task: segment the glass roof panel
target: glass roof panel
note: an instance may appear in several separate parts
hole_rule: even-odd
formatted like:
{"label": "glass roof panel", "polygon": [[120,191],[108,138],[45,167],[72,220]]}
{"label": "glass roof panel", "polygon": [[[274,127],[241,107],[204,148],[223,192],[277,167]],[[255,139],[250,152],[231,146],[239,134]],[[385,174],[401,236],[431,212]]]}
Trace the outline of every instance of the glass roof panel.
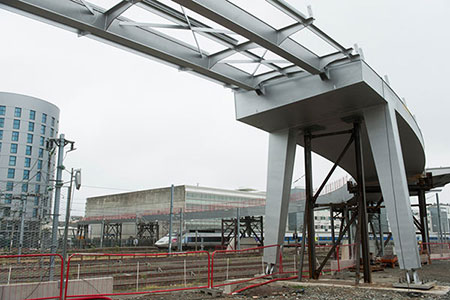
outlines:
{"label": "glass roof panel", "polygon": [[[197,48],[197,46],[195,40],[191,31],[189,30],[172,29],[162,28],[155,28],[154,30],[161,32],[175,39],[177,39],[195,48]],[[201,48],[201,43],[200,46]]]}
{"label": "glass roof panel", "polygon": [[152,13],[138,6],[134,5],[127,9],[121,16],[133,20],[131,21],[146,23],[168,24],[174,25],[176,24],[162,17]]}
{"label": "glass roof panel", "polygon": [[295,20],[269,3],[265,1],[261,0],[257,1],[243,0],[227,0],[251,14],[276,29],[280,29],[281,28],[292,24],[296,22]]}
{"label": "glass roof panel", "polygon": [[318,36],[309,30],[305,29],[298,32],[291,36],[291,38],[311,51],[320,56],[326,55],[338,51],[328,43]]}
{"label": "glass roof panel", "polygon": [[201,47],[204,51],[210,54],[218,52],[226,49],[229,48],[225,46],[203,35],[199,33],[196,33],[196,36]]}
{"label": "glass roof panel", "polygon": [[[270,68],[262,64],[260,64],[255,74],[255,76],[263,74],[269,72],[273,71],[274,70]],[[256,66],[255,64],[255,68],[256,70]]]}
{"label": "glass roof panel", "polygon": [[256,64],[254,63],[227,63],[227,64],[232,66],[245,72],[249,74],[252,74],[254,71],[256,67]]}
{"label": "glass roof panel", "polygon": [[[121,1],[119,0],[88,0],[87,3],[91,3],[95,5],[103,8],[106,10],[110,9],[111,8],[115,5]],[[80,0],[79,2],[81,2]]]}

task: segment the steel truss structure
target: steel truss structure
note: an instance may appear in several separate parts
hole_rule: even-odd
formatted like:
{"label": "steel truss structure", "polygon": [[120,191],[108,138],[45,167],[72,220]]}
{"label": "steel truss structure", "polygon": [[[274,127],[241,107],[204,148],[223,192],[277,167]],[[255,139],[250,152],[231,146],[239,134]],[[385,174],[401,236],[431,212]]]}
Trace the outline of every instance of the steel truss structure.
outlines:
{"label": "steel truss structure", "polygon": [[[328,66],[338,60],[352,60],[360,56],[352,53],[353,49],[344,47],[334,40],[313,24],[314,19],[303,14],[282,0],[267,0],[275,8],[285,14],[291,23],[284,27],[277,29],[261,20],[229,1],[187,0],[162,1],[150,0],[126,0],[118,1],[111,7],[104,8],[84,0],[1,0],[0,5],[5,8],[40,19],[75,32],[80,35],[95,38],[125,49],[156,59],[173,66],[182,71],[188,71],[213,80],[233,89],[255,90],[259,93],[264,92],[264,85],[270,82],[307,74],[319,74],[325,79],[328,75]],[[320,56],[296,41],[292,36],[303,30],[309,30],[319,39],[331,47],[335,52]],[[167,29],[174,31],[190,31],[196,43],[190,44],[167,33]],[[142,19],[158,19],[161,23],[147,22],[140,22],[128,16],[127,12],[132,10],[134,6],[140,10],[136,14]],[[253,71],[246,71],[240,67],[243,63],[255,65]],[[206,48],[222,49],[211,53]],[[206,38],[204,45],[200,42],[200,37]],[[240,59],[234,59],[235,54],[240,54]]]}
{"label": "steel truss structure", "polygon": [[[363,60],[359,49],[346,48],[315,26],[312,14],[303,14],[283,0],[258,1],[258,6],[267,5],[273,14],[282,14],[285,21],[281,26],[262,19],[243,7],[254,1],[221,0],[108,0],[109,7],[98,6],[98,0],[0,0],[0,7],[65,28],[83,37],[90,37],[159,61],[217,82],[234,90],[236,119],[269,133],[269,150],[266,213],[265,244],[283,244],[296,147],[301,144],[305,149],[306,196],[306,216],[310,259],[314,257],[314,205],[319,193],[313,194],[311,152],[317,153],[345,169],[359,183],[355,188],[357,209],[346,223],[347,228],[358,218],[359,230],[355,237],[357,244],[361,244],[363,265],[368,266],[368,228],[367,203],[374,203],[366,194],[367,189],[379,188],[374,198],[383,197],[401,268],[411,272],[415,282],[419,283],[416,269],[421,268],[409,198],[408,185],[413,185],[424,178],[425,158],[423,137],[416,121],[405,104],[386,82]],[[420,227],[426,241],[425,187],[418,191],[421,214]],[[279,264],[279,249],[266,248],[263,259],[270,267]],[[299,37],[307,33],[330,49],[322,53]],[[316,268],[315,261],[309,261],[310,276],[316,278],[324,264]],[[314,137],[329,136],[328,141],[311,143]],[[370,268],[364,267],[364,281],[370,282]],[[351,155],[343,155],[337,145],[343,145]],[[344,132],[353,134],[350,141],[342,137]],[[342,231],[334,246],[342,239]],[[349,148],[352,142],[355,149]]]}
{"label": "steel truss structure", "polygon": [[259,246],[264,246],[264,231],[263,216],[256,217],[252,216],[245,216],[240,218],[239,225],[237,222],[237,218],[226,219],[222,219],[221,224],[221,232],[222,248],[225,249],[232,241],[234,242],[233,249],[238,249],[238,240],[245,238],[254,238],[258,245]]}
{"label": "steel truss structure", "polygon": [[141,221],[137,223],[137,238],[140,242],[144,242],[144,243],[148,242],[148,244],[153,245],[158,239],[159,241],[159,226],[158,222],[145,222]]}

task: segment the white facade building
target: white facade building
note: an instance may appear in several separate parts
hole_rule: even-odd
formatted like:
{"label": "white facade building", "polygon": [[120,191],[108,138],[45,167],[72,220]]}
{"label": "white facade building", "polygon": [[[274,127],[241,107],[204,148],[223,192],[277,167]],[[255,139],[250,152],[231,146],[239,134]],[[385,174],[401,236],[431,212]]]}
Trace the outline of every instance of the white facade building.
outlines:
{"label": "white facade building", "polygon": [[24,247],[34,247],[37,242],[40,221],[51,216],[51,194],[49,190],[49,183],[53,178],[55,163],[55,157],[46,150],[47,139],[56,137],[58,133],[59,119],[59,108],[52,104],[43,100],[32,97],[17,94],[0,92],[0,244],[10,244],[11,237],[15,244],[18,237],[21,216],[24,212],[25,228]]}

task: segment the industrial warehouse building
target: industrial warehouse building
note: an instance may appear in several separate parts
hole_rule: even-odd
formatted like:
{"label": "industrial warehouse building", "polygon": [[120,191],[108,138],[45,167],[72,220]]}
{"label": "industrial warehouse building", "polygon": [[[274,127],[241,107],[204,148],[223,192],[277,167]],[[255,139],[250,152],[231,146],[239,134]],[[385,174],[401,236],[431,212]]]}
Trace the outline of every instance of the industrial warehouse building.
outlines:
{"label": "industrial warehouse building", "polygon": [[[79,223],[79,228],[84,227],[85,232],[80,234],[98,244],[101,237],[108,238],[108,234],[117,235],[118,231],[112,230],[106,233],[113,226],[120,225],[120,239],[126,241],[138,236],[139,224],[151,222],[159,223],[159,238],[168,232],[168,225],[171,195],[171,187],[153,189],[87,198],[85,210],[85,216]],[[240,217],[265,217],[265,192],[248,189],[231,190],[187,185],[174,186],[173,213],[173,225],[174,231],[179,232],[180,217],[182,218],[183,230],[189,231],[204,230],[222,231],[222,219],[236,218],[238,207]],[[304,204],[305,194],[303,188],[296,187],[291,190],[288,219],[286,229],[289,234],[301,231],[303,224]],[[335,200],[340,197],[344,200],[350,198],[345,185],[347,177],[329,184],[319,200],[328,203],[331,195]],[[331,227],[330,220],[330,211],[326,209],[316,211],[316,231],[319,236],[324,235],[329,236]],[[340,221],[336,220],[335,225],[337,231],[340,227]]]}
{"label": "industrial warehouse building", "polygon": [[[221,230],[221,218],[235,218],[239,207],[241,216],[264,216],[265,211],[265,193],[249,189],[230,190],[186,185],[174,186],[173,212],[174,218],[174,230],[178,231],[180,211],[182,214],[184,230]],[[136,223],[143,221],[157,221],[160,225],[160,236],[167,233],[168,217],[170,209],[171,187],[160,188],[88,198],[86,204],[85,217],[80,223],[90,224],[88,237],[92,239],[99,238],[102,234],[102,223],[122,223],[122,239],[137,236],[137,228]],[[291,195],[288,228],[295,232],[303,221],[304,190],[300,188],[292,188]]]}
{"label": "industrial warehouse building", "polygon": [[16,247],[18,243],[21,219],[24,218],[24,230],[23,247],[36,247],[39,242],[42,225],[45,221],[50,219],[51,209],[51,193],[49,189],[49,183],[53,179],[55,164],[55,156],[46,149],[46,141],[50,138],[57,136],[59,123],[59,108],[49,102],[32,97],[17,94],[0,92],[0,211],[0,247],[9,246]]}

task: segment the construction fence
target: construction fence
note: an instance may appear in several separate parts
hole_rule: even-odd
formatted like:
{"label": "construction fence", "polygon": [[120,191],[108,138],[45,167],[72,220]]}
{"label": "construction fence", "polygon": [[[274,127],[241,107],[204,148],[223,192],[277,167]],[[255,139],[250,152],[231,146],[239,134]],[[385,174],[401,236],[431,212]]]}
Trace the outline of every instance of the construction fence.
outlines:
{"label": "construction fence", "polygon": [[[218,250],[211,253],[204,251],[197,251],[166,253],[79,253],[70,255],[67,261],[67,268],[63,268],[62,258],[59,254],[7,255],[0,256],[0,299],[9,299],[13,300],[28,299],[38,300],[51,299],[69,299],[81,297],[95,296],[134,295],[197,289],[215,288],[236,285],[241,289],[253,284],[257,279],[272,278],[293,279],[297,275],[299,247],[280,247],[278,244],[241,250]],[[338,272],[355,265],[351,258],[352,245],[339,245],[334,256],[330,258],[322,272]],[[279,253],[279,267],[268,276],[263,258],[265,249]],[[324,257],[329,248],[321,246],[317,252],[319,258]],[[306,251],[305,252],[305,263],[303,273],[308,271]]]}

